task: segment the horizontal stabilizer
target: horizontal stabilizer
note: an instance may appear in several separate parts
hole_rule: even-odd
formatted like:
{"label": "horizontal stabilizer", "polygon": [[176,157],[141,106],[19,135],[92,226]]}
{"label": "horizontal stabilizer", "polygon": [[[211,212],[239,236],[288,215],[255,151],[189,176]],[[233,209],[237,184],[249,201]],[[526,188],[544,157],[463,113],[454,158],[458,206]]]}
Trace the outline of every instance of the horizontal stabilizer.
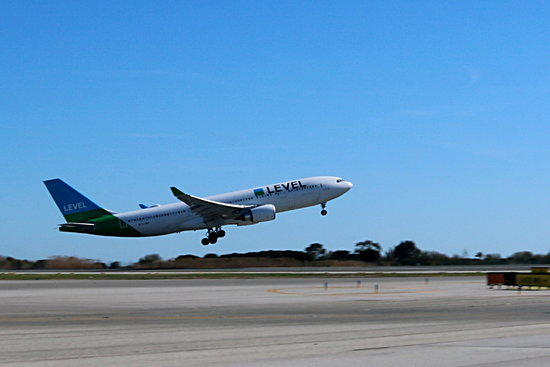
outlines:
{"label": "horizontal stabilizer", "polygon": [[69,223],[60,224],[60,231],[77,232],[90,232],[94,230],[95,228],[95,224],[91,223],[90,223],[89,223],[67,222]]}
{"label": "horizontal stabilizer", "polygon": [[150,206],[143,204],[140,203],[139,206],[142,209],[146,209],[158,207],[160,206],[159,204],[155,204]]}

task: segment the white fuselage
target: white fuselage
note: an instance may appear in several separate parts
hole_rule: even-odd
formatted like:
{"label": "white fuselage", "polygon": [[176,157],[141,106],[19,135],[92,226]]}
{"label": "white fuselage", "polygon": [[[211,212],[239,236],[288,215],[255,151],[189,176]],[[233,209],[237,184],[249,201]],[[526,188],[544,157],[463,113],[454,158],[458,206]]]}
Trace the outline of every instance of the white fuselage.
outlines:
{"label": "white fuselage", "polygon": [[[223,203],[247,206],[251,205],[256,206],[268,204],[275,205],[276,213],[323,204],[342,195],[351,188],[352,184],[337,177],[327,176],[320,176],[296,180],[244,190],[210,196],[205,199]],[[202,217],[194,213],[186,203],[174,203],[172,204],[161,205],[139,210],[115,214],[120,220],[120,226],[130,226],[145,236],[152,236],[190,230],[207,229],[211,227]],[[241,226],[241,222],[234,220],[224,221],[223,225],[237,224]]]}

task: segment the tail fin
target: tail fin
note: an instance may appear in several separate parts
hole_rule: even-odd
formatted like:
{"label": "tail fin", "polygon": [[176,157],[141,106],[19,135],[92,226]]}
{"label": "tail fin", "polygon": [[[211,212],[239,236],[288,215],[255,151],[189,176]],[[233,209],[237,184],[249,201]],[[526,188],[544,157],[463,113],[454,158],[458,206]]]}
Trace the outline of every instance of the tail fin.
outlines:
{"label": "tail fin", "polygon": [[103,216],[110,213],[106,210],[102,208],[76,190],[60,179],[55,179],[43,181],[45,185],[67,222],[83,222]]}

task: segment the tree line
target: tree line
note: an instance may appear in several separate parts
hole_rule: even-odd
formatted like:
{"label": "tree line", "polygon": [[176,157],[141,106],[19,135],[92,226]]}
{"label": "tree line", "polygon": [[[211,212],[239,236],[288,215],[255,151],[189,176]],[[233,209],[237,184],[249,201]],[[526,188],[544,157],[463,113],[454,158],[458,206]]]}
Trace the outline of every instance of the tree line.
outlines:
{"label": "tree line", "polygon": [[409,240],[403,241],[384,252],[380,244],[370,240],[355,243],[355,248],[353,252],[345,250],[330,251],[326,251],[323,245],[318,243],[311,244],[304,250],[309,259],[319,260],[323,259],[346,260],[358,260],[376,265],[394,266],[407,265],[421,265],[425,266],[446,265],[496,265],[519,264],[550,264],[550,252],[546,254],[535,254],[529,251],[523,251],[517,252],[507,257],[503,257],[497,253],[493,253],[485,254],[481,252],[477,252],[473,258],[466,255],[468,254],[450,256],[436,251],[426,251],[419,249],[414,241]]}
{"label": "tree line", "polygon": [[516,252],[508,257],[503,257],[499,254],[484,254],[480,251],[473,257],[454,255],[450,256],[434,251],[424,251],[418,248],[415,242],[410,240],[403,241],[385,251],[380,244],[370,240],[356,243],[353,250],[341,250],[329,251],[321,243],[312,243],[302,251],[292,250],[270,250],[242,253],[218,254],[210,253],[201,257],[194,255],[181,255],[175,258],[164,260],[157,254],[146,255],[130,265],[122,266],[119,261],[105,263],[98,260],[85,259],[71,256],[57,256],[35,261],[17,259],[12,257],[0,256],[0,269],[11,270],[57,269],[131,269],[176,268],[195,268],[285,266],[359,266],[363,265],[396,266],[406,265],[410,266],[451,265],[493,265],[516,264],[550,264],[550,254],[534,254],[529,251]]}

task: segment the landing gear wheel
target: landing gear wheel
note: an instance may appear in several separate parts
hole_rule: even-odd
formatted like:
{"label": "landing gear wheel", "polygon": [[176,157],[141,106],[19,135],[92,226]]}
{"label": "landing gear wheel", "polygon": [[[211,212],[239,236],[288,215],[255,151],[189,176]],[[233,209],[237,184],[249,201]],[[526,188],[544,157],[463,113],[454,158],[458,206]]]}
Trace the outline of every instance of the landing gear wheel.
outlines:
{"label": "landing gear wheel", "polygon": [[327,213],[327,210],[323,209],[321,212],[322,217],[323,216],[327,215],[328,211]]}
{"label": "landing gear wheel", "polygon": [[217,228],[209,228],[205,238],[202,239],[201,242],[204,245],[213,244],[217,243],[218,239],[224,237],[227,233],[219,227],[215,227]]}
{"label": "landing gear wheel", "polygon": [[216,233],[217,232],[210,232],[208,235],[207,240],[208,240],[210,244],[215,244],[217,241],[218,237]]}

